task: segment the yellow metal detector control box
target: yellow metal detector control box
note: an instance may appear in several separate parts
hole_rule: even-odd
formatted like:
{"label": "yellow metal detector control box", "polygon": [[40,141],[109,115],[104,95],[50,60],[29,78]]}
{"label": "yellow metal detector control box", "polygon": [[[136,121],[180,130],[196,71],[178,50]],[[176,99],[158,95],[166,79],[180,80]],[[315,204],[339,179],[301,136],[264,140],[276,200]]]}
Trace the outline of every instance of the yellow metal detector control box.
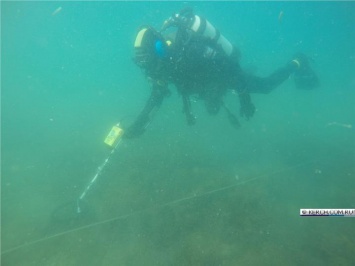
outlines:
{"label": "yellow metal detector control box", "polygon": [[113,148],[115,147],[115,145],[122,135],[123,135],[124,131],[119,126],[119,124],[118,124],[114,126],[113,126],[110,132],[107,136],[105,140],[104,141],[106,144]]}

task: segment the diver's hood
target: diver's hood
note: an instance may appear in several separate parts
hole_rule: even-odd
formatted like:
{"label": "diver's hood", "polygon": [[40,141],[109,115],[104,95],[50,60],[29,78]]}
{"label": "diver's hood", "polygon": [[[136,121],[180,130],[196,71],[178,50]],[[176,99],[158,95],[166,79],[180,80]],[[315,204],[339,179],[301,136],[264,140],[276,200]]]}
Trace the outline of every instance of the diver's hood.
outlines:
{"label": "diver's hood", "polygon": [[161,34],[151,27],[147,26],[143,26],[138,32],[134,43],[135,55],[134,60],[136,64],[143,68],[148,68],[152,67],[156,64],[158,60],[166,56],[167,50],[167,45],[163,38]]}

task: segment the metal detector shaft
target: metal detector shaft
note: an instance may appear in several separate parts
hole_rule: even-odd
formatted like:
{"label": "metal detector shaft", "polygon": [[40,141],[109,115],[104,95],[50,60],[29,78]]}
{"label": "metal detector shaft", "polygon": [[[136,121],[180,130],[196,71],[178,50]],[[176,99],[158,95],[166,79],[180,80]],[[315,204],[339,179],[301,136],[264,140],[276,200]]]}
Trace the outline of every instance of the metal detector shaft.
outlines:
{"label": "metal detector shaft", "polygon": [[87,193],[91,188],[93,184],[94,184],[101,173],[106,166],[110,159],[113,154],[117,148],[121,141],[121,139],[117,141],[117,143],[111,151],[107,158],[104,160],[103,164],[98,167],[96,173],[92,179],[86,187],[80,196],[77,201],[77,213],[80,213],[81,211],[80,205],[80,201],[83,200]]}

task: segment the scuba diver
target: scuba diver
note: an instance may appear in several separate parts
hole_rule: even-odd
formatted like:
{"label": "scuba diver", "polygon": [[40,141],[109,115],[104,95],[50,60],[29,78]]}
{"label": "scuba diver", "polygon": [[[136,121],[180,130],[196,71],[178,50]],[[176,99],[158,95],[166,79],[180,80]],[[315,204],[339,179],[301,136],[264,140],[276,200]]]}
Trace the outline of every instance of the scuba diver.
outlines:
{"label": "scuba diver", "polygon": [[144,72],[151,85],[151,94],[139,116],[131,126],[126,129],[125,137],[130,138],[140,136],[149,124],[155,111],[161,106],[164,98],[170,95],[168,84],[174,84],[182,98],[183,110],[189,125],[195,124],[196,120],[191,108],[191,96],[196,95],[205,102],[206,108],[209,114],[217,114],[221,108],[225,109],[232,124],[236,127],[240,126],[238,119],[227,107],[223,101],[223,97],[229,88],[238,94],[240,106],[240,115],[248,120],[254,115],[255,107],[251,100],[250,93],[257,93],[267,94],[286,80],[293,74],[296,87],[300,89],[313,89],[319,85],[319,81],[315,73],[310,67],[308,57],[302,54],[298,54],[284,66],[278,69],[267,77],[257,77],[242,70],[239,63],[240,51],[228,41],[208,20],[194,14],[192,8],[185,8],[165,21],[160,32],[149,26],[144,26],[140,28],[135,39],[134,48],[134,61]]}

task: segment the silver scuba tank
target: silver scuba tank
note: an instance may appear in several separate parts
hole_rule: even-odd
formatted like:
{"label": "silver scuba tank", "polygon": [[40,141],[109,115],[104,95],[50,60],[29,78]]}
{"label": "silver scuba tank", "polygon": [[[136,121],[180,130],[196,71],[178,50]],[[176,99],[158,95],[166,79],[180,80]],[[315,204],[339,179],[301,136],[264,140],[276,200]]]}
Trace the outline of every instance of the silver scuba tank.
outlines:
{"label": "silver scuba tank", "polygon": [[221,34],[220,33],[209,21],[196,15],[194,15],[192,22],[188,27],[188,28],[197,33],[202,35],[204,37],[210,39],[215,42],[218,46],[220,46],[227,56],[231,56],[233,52],[234,48],[232,44]]}
{"label": "silver scuba tank", "polygon": [[[191,8],[186,8],[178,13],[174,14],[168,19],[164,23],[161,29],[161,32],[172,26],[181,26],[186,28],[198,34],[199,34],[215,43],[216,47],[220,47],[227,57],[229,57],[233,60],[240,60],[240,54],[239,50],[230,43],[208,20],[199,16],[193,14]],[[207,57],[211,57],[208,56],[211,51],[207,51]]]}

